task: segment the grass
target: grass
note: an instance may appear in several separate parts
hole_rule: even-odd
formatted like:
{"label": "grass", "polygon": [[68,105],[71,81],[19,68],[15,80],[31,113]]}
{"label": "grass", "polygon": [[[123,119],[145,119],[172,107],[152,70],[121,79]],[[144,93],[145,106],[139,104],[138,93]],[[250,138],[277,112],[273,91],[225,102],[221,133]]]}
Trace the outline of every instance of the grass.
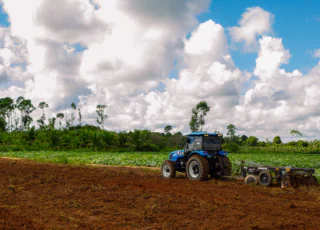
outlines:
{"label": "grass", "polygon": [[[118,153],[112,152],[70,151],[48,151],[26,152],[0,152],[0,157],[11,157],[24,158],[42,162],[50,162],[62,164],[100,164],[111,165],[148,166],[157,167],[161,166],[162,162],[167,159],[169,153],[161,152],[126,152]],[[302,153],[298,154],[292,153],[267,153],[259,151],[255,151],[251,153],[239,153],[229,154],[229,157],[232,163],[234,174],[239,174],[241,162],[243,160],[259,164],[273,166],[289,166],[294,167],[315,168],[319,174],[320,172],[320,154],[308,154]]]}
{"label": "grass", "polygon": [[154,167],[161,166],[162,162],[168,157],[168,153],[140,152],[124,152],[118,153],[112,152],[103,152],[83,151],[85,152],[77,151],[39,151],[31,152],[20,151],[16,152],[0,152],[0,157],[12,157],[29,159],[34,160],[40,162],[50,162],[62,164],[94,164],[117,165],[146,166],[150,166]]}

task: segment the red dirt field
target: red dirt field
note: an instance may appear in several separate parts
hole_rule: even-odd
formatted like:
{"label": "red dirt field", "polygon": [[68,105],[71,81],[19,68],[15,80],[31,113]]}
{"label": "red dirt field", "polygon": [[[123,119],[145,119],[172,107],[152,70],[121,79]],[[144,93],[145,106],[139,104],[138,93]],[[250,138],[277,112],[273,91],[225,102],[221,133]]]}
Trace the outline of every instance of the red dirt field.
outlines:
{"label": "red dirt field", "polygon": [[320,187],[301,187],[297,189],[283,189],[276,187],[266,187],[246,185],[241,181],[228,181],[210,180],[202,182],[190,181],[182,174],[175,179],[165,180],[160,177],[160,172],[148,169],[115,167],[74,166],[36,163],[32,161],[0,158],[0,229],[320,229]]}

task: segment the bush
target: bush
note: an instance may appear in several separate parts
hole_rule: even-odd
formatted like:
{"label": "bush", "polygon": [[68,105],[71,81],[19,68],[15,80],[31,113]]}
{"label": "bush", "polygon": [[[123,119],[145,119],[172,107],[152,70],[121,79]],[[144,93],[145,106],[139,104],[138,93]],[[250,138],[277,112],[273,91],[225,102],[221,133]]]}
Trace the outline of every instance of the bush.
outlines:
{"label": "bush", "polygon": [[297,145],[300,147],[308,147],[308,145],[309,145],[307,141],[299,140],[298,142],[297,140]]}
{"label": "bush", "polygon": [[246,138],[245,144],[249,145],[250,146],[257,146],[258,142],[258,138],[254,136],[250,136],[247,140]]}
{"label": "bush", "polygon": [[273,140],[273,144],[279,145],[277,144],[282,144],[281,138],[279,136],[275,136]]}
{"label": "bush", "polygon": [[267,143],[266,145],[266,142],[262,141],[263,142],[258,142],[258,146],[262,147],[266,147]]}
{"label": "bush", "polygon": [[160,149],[157,145],[153,144],[148,144],[150,143],[146,144],[142,147],[142,151],[149,151],[156,152],[160,151]]}
{"label": "bush", "polygon": [[238,152],[240,148],[239,145],[238,145],[234,143],[224,143],[226,144],[222,144],[222,148],[223,150],[229,152],[234,152],[232,153],[237,152]]}

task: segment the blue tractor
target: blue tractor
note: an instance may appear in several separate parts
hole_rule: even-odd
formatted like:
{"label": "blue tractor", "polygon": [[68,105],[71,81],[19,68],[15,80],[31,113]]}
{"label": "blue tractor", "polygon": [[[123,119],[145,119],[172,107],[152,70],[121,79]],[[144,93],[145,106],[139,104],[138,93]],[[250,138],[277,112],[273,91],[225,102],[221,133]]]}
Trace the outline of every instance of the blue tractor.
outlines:
{"label": "blue tractor", "polygon": [[187,135],[187,140],[184,146],[184,149],[171,152],[169,156],[168,160],[164,161],[161,168],[161,173],[163,178],[167,179],[175,177],[177,171],[186,173],[190,180],[206,180],[210,174],[210,178],[218,178],[222,176],[231,176],[231,163],[228,157],[227,158],[228,153],[222,150],[222,135],[214,133],[200,132],[193,132]]}

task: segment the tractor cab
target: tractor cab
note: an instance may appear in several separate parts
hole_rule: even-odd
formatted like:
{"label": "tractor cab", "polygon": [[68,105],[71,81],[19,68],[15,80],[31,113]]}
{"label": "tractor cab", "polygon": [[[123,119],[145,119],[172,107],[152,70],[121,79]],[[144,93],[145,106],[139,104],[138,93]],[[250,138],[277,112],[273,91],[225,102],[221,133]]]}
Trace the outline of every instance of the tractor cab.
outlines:
{"label": "tractor cab", "polygon": [[218,152],[222,150],[222,142],[221,138],[222,136],[223,135],[214,133],[198,132],[194,132],[187,135],[187,139],[186,143],[184,147],[184,154],[188,154],[196,150],[201,151],[206,151],[212,153]]}

